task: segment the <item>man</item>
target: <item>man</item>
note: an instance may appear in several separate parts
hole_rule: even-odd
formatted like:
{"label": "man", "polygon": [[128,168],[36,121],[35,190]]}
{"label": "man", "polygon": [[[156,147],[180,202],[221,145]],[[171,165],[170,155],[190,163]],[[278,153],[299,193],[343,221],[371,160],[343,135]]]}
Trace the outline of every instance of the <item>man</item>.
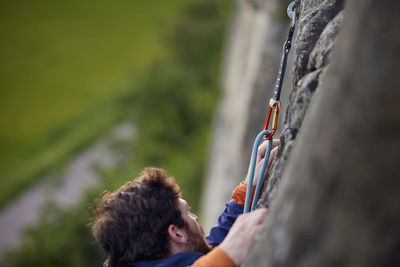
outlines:
{"label": "man", "polygon": [[[128,266],[135,267],[146,267],[191,266],[195,267],[206,266],[238,266],[246,256],[256,232],[265,218],[267,211],[263,209],[239,216],[243,212],[243,208],[247,184],[247,179],[233,191],[232,200],[227,203],[224,211],[218,219],[218,225],[211,229],[210,235],[206,237],[194,214],[190,212],[190,207],[186,201],[181,198],[181,193],[173,178],[168,177],[163,170],[155,168],[147,168],[136,180],[127,183],[114,192],[105,194],[97,207],[92,229],[92,233],[104,250],[107,256],[106,264],[110,267]],[[257,158],[256,176],[257,178],[265,155],[267,141],[259,147]],[[269,167],[276,151],[276,147],[271,153]],[[274,147],[279,143],[274,140]]]}

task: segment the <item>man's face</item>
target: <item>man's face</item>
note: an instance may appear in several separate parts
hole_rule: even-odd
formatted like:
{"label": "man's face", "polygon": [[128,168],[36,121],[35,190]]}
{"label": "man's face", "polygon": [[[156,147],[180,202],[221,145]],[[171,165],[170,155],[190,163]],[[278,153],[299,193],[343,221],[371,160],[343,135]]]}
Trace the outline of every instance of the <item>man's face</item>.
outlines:
{"label": "man's face", "polygon": [[185,229],[188,234],[188,251],[193,251],[200,252],[205,254],[209,252],[211,248],[205,239],[205,234],[202,228],[197,221],[197,216],[190,212],[190,207],[186,201],[180,198],[178,202],[178,206],[182,215],[182,217],[185,222]]}

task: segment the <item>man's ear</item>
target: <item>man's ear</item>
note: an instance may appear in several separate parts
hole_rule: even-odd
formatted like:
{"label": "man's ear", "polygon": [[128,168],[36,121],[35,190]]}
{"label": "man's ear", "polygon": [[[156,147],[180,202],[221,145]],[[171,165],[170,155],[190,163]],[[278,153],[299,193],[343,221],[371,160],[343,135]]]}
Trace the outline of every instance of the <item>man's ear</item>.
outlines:
{"label": "man's ear", "polygon": [[184,228],[180,228],[173,224],[170,224],[168,228],[168,233],[172,241],[174,241],[179,244],[185,244],[187,241],[187,234]]}

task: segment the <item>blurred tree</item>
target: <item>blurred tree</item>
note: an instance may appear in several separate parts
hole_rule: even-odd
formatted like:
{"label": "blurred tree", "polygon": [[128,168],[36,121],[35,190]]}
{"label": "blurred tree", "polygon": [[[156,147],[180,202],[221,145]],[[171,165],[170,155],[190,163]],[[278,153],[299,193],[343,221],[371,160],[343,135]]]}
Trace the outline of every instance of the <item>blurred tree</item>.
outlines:
{"label": "blurred tree", "polygon": [[6,255],[1,265],[7,267],[12,266],[29,267],[67,267],[74,266],[78,267],[97,266],[102,266],[103,258],[102,252],[94,245],[94,239],[88,230],[88,226],[89,219],[86,205],[81,205],[66,211],[52,205],[48,205],[43,211],[40,221],[34,226],[27,229],[23,234],[24,238],[22,244],[18,250],[13,250]]}

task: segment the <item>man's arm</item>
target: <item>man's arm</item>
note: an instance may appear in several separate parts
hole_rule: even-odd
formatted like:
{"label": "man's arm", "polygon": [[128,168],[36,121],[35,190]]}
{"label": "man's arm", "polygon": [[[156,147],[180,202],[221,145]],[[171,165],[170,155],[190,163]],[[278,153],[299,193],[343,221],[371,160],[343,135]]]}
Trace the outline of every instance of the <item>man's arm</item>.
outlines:
{"label": "man's arm", "polygon": [[227,236],[224,240],[219,247],[221,249],[234,261],[236,265],[239,265],[245,258],[257,232],[261,226],[265,219],[267,214],[267,209],[261,208],[247,214],[240,215]]}
{"label": "man's arm", "polygon": [[[248,177],[248,173],[244,184],[239,185],[232,193],[232,200],[226,203],[226,207],[222,214],[218,217],[218,224],[211,229],[209,236],[206,237],[206,241],[213,247],[217,246],[222,242],[232,226],[238,216],[243,213],[243,209],[245,201],[247,186]],[[255,185],[257,182],[265,156],[268,143],[267,141],[259,146],[257,153],[255,175],[254,175],[252,191],[252,196],[254,195]],[[273,159],[277,151],[277,147],[279,144],[279,140],[275,139],[272,146],[274,148],[271,152],[267,166],[267,171],[270,167]]]}
{"label": "man's arm", "polygon": [[[265,218],[267,213],[266,209],[261,209],[242,215],[247,187],[248,173],[244,184],[238,185],[232,194],[232,200],[226,204],[225,209],[218,219],[218,225],[212,228],[209,236],[206,237],[207,242],[215,248],[211,252],[195,261],[191,266],[194,267],[233,267],[239,265],[244,259],[247,254],[255,235]],[[252,195],[254,194],[256,184],[265,156],[268,142],[264,142],[259,148],[257,152],[255,175],[253,180]],[[273,159],[277,151],[277,147],[279,144],[279,140],[273,140],[273,146],[267,166],[267,171],[270,167]]]}
{"label": "man's arm", "polygon": [[201,257],[190,266],[192,267],[234,267],[240,264],[245,258],[252,243],[256,233],[261,226],[267,214],[267,210],[264,208],[242,215],[240,215],[234,224],[223,242],[209,253],[205,256]]}
{"label": "man's arm", "polygon": [[237,187],[232,193],[232,200],[226,203],[225,209],[218,219],[218,224],[211,229],[209,236],[206,237],[206,241],[213,247],[218,246],[224,239],[238,216],[243,213],[243,208],[246,194],[247,184],[242,184]]}

